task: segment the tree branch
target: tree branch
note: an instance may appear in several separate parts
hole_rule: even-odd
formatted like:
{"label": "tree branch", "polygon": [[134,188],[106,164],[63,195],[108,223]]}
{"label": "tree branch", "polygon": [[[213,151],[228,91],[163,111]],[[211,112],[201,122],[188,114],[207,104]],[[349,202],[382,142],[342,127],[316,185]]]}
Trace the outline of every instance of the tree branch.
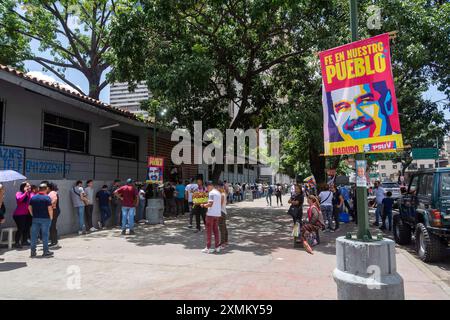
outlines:
{"label": "tree branch", "polygon": [[291,52],[291,53],[283,55],[279,57],[267,64],[262,66],[259,68],[253,71],[253,75],[256,75],[269,69],[273,66],[280,63],[284,62],[285,60],[289,58],[300,54],[304,52],[305,51],[301,50],[299,51]]}
{"label": "tree branch", "polygon": [[73,83],[65,78],[65,76],[60,74],[60,73],[50,66],[44,62],[40,61],[35,61],[40,64],[47,69],[57,76],[60,79],[70,86],[75,90],[79,92],[80,94],[84,95],[86,94]]}

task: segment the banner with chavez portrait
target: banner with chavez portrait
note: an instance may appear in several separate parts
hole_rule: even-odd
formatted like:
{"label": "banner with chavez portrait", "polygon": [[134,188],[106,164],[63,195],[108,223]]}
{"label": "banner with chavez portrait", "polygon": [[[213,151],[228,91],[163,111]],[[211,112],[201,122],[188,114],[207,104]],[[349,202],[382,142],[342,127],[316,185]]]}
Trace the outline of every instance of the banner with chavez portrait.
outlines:
{"label": "banner with chavez portrait", "polygon": [[393,78],[391,68],[389,37],[387,33],[367,39],[358,41],[319,53],[322,73],[323,89],[322,104],[323,102],[325,155],[329,156],[346,154],[365,153],[395,152],[399,148],[403,148],[403,142],[401,133]]}

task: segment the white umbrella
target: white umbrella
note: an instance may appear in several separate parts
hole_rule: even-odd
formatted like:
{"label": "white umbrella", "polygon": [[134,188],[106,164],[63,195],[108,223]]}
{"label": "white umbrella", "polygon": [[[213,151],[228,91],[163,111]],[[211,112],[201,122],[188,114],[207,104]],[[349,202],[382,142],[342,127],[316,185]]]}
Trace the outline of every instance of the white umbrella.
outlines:
{"label": "white umbrella", "polygon": [[21,174],[13,170],[0,170],[0,182],[6,182],[20,180],[26,180],[27,178]]}

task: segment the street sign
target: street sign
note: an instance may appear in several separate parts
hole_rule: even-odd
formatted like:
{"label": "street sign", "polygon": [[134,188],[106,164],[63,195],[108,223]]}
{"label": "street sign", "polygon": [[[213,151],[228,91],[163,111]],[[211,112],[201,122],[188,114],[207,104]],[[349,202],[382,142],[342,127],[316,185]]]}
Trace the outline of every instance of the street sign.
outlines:
{"label": "street sign", "polygon": [[412,157],[414,160],[423,159],[438,159],[438,149],[434,148],[413,148],[412,151]]}

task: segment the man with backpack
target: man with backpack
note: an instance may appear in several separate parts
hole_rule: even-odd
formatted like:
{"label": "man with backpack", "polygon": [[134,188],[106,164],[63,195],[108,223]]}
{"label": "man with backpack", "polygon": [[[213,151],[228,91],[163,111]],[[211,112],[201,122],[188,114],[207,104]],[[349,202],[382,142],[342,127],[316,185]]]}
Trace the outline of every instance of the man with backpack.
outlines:
{"label": "man with backpack", "polygon": [[[272,197],[273,193],[274,189],[273,191],[273,186],[271,185],[269,185],[267,190],[266,197],[267,206],[272,206]],[[270,201],[270,205],[269,203]]]}

